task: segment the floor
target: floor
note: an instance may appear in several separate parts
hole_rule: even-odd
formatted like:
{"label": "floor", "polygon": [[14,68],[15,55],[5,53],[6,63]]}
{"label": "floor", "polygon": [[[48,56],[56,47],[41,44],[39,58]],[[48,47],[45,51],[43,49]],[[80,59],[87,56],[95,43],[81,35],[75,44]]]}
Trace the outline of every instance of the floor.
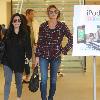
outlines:
{"label": "floor", "polygon": [[[62,77],[58,77],[57,82],[57,88],[56,93],[54,99],[55,100],[93,100],[93,76],[92,78],[93,74],[92,75],[93,71],[92,69],[93,65],[93,59],[92,57],[88,57],[87,59],[87,63],[88,62],[86,66],[87,66],[87,71],[85,72],[79,72],[75,73],[74,71],[74,73],[70,72],[72,73],[69,72],[63,75],[65,76]],[[24,84],[23,87],[22,100],[41,100],[40,96],[40,92],[39,90],[35,93],[31,93],[28,89],[28,85],[26,84]],[[97,76],[97,100],[100,100],[100,94],[99,96],[100,92],[100,65],[99,60],[100,62],[100,57],[97,57],[96,60]],[[4,80],[3,69],[1,66],[0,71],[0,75],[1,73],[0,77],[1,81],[0,86],[1,84],[0,89],[0,100],[3,100],[3,94]],[[10,96],[9,100],[16,100],[16,91],[15,87],[14,76],[13,79],[12,83]],[[48,81],[48,89],[49,87],[49,79]]]}

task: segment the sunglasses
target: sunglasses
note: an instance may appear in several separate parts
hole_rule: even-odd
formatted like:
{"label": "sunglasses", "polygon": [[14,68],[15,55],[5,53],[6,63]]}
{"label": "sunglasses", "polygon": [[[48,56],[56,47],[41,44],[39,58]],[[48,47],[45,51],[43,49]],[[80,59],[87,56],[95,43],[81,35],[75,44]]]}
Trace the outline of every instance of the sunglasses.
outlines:
{"label": "sunglasses", "polygon": [[52,13],[58,14],[60,12],[57,10],[53,10],[55,11],[49,11],[49,14],[54,14]]}
{"label": "sunglasses", "polygon": [[21,20],[19,19],[14,19],[13,21],[14,23],[19,22],[21,22]]}

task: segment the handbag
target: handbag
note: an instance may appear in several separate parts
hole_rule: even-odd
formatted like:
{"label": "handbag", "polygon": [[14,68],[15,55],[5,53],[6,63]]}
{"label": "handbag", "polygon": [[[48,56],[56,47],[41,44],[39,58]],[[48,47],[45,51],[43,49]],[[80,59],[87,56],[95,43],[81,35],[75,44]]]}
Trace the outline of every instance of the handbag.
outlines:
{"label": "handbag", "polygon": [[34,68],[34,70],[31,77],[29,82],[29,86],[28,86],[30,91],[32,92],[36,92],[38,90],[39,86],[39,78],[38,65]]}

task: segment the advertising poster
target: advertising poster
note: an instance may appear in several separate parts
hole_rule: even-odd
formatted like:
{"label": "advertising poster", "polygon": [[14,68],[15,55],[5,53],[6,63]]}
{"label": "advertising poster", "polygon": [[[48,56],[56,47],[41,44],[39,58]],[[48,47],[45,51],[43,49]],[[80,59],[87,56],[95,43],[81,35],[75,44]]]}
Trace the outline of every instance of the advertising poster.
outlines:
{"label": "advertising poster", "polygon": [[100,56],[100,5],[75,5],[74,8],[73,24],[73,50],[72,55],[75,56]]}

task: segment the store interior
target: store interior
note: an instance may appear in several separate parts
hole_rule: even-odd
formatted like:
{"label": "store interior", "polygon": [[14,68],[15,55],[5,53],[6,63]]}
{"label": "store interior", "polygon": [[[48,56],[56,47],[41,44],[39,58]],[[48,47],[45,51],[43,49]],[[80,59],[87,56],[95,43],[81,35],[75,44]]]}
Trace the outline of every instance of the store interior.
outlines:
{"label": "store interior", "polygon": [[[93,56],[84,57],[80,56],[77,57],[73,56],[72,55],[72,50],[70,50],[66,56],[62,55],[62,60],[60,68],[61,73],[63,73],[63,77],[59,77],[58,75],[57,83],[57,87],[56,94],[54,98],[54,100],[94,100],[93,97],[93,84]],[[72,33],[73,33],[73,12],[74,5],[85,5],[83,4],[92,5],[99,5],[100,3],[100,1],[94,0],[61,0],[63,1],[59,0],[0,0],[0,13],[1,11],[0,20],[0,24],[5,24],[6,26],[6,28],[9,24],[9,22],[11,15],[17,12],[22,13],[24,14],[26,9],[29,8],[31,8],[35,10],[36,12],[35,17],[38,21],[40,25],[43,21],[48,20],[46,13],[46,9],[48,5],[53,4],[54,4],[58,7],[61,12],[61,14],[60,21],[65,22],[68,26]],[[41,100],[40,92],[39,90],[35,93],[30,92],[28,88],[28,84],[24,84],[23,87],[22,100]],[[96,58],[96,95],[97,99],[95,100],[100,100],[100,62],[100,58],[98,55]],[[0,73],[1,73],[0,77],[1,81],[0,94],[0,100],[3,100],[4,86],[4,76],[3,67],[4,66],[0,65]],[[13,75],[13,79],[11,89],[10,96],[9,100],[16,100],[16,89],[14,77]],[[64,45],[66,42],[66,38],[64,38],[62,44]],[[48,82],[49,83],[49,79]],[[48,85],[49,88],[49,84]]]}

